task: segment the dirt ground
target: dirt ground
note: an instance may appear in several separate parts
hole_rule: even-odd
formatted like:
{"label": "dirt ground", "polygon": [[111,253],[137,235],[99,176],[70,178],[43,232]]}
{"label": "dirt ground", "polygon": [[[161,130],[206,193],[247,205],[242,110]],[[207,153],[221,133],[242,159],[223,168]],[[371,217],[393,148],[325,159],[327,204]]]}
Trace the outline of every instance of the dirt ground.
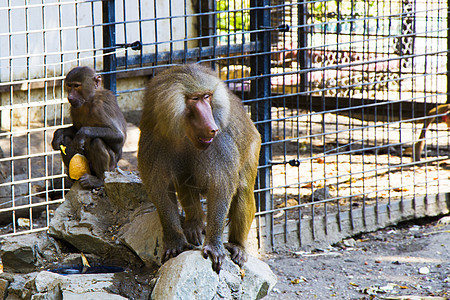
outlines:
{"label": "dirt ground", "polygon": [[450,216],[431,219],[422,219],[358,236],[327,248],[308,252],[297,252],[275,253],[268,255],[264,259],[278,277],[278,282],[270,294],[265,299],[410,299],[414,300],[423,299],[437,300],[450,299]]}

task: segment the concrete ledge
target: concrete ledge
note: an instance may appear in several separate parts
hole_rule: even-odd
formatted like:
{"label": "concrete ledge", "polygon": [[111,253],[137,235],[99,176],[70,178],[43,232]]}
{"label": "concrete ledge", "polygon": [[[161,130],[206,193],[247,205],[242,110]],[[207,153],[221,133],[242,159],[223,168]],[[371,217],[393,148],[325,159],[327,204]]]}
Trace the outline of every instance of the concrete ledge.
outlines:
{"label": "concrete ledge", "polygon": [[[273,242],[274,244],[273,250],[293,250],[308,249],[327,246],[347,238],[361,233],[374,231],[409,220],[446,214],[450,213],[450,193],[442,193],[421,197],[417,197],[410,199],[406,199],[375,205],[367,206],[343,212],[330,213],[326,216],[323,215],[303,218],[300,223],[298,220],[289,220],[287,224],[278,224],[274,226]],[[264,224],[261,224],[261,230],[265,241],[271,241],[267,237]],[[271,251],[270,245],[264,245],[261,249]],[[258,220],[264,223],[263,217]]]}

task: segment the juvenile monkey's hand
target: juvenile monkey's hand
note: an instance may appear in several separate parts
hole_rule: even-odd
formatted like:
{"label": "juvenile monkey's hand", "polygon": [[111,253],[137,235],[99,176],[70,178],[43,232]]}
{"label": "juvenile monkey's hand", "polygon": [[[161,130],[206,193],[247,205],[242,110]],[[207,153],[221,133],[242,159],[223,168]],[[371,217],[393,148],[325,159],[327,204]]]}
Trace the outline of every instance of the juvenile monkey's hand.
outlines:
{"label": "juvenile monkey's hand", "polygon": [[73,140],[72,144],[72,148],[78,153],[82,153],[84,152],[84,148],[86,141],[86,140],[85,136],[81,134],[77,134]]}
{"label": "juvenile monkey's hand", "polygon": [[64,135],[64,133],[62,129],[59,129],[55,131],[54,136],[52,140],[52,146],[53,150],[60,150],[60,145],[64,144],[63,143]]}
{"label": "juvenile monkey's hand", "polygon": [[218,274],[220,273],[222,263],[225,258],[225,250],[222,244],[216,245],[210,243],[206,243],[208,244],[205,244],[202,250],[202,254],[205,259],[209,257],[211,258],[212,262],[212,267],[214,271]]}

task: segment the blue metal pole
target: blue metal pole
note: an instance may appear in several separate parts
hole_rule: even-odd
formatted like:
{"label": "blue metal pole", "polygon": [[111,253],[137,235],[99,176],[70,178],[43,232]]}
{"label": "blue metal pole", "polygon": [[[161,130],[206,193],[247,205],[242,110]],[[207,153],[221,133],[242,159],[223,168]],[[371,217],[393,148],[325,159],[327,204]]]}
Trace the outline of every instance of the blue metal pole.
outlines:
{"label": "blue metal pole", "polygon": [[117,62],[115,52],[116,41],[115,22],[115,0],[102,0],[103,31],[103,54],[104,52],[103,65],[104,69],[103,70],[106,74],[103,75],[104,88],[111,90],[115,95],[117,90],[116,85],[116,74]]}
{"label": "blue metal pole", "polygon": [[[251,35],[252,39],[256,44],[256,48],[259,55],[253,56],[251,60],[251,66],[252,76],[259,76],[252,84],[252,95],[254,99],[257,99],[252,106],[252,119],[257,122],[256,126],[261,135],[262,141],[259,163],[259,170],[257,182],[259,192],[256,196],[258,211],[264,211],[271,210],[273,206],[271,196],[271,167],[272,151],[270,143],[272,139],[271,126],[271,109],[272,105],[271,96],[270,65],[271,37],[270,0],[251,0],[251,25],[252,31],[259,31]],[[273,243],[273,222],[272,213],[265,216],[266,247],[272,247]]]}

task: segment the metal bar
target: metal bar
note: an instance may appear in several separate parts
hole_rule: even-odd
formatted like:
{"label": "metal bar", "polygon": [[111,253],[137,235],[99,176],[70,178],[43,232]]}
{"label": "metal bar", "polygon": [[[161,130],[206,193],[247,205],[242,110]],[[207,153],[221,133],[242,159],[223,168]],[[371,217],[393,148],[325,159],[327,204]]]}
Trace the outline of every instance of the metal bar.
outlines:
{"label": "metal bar", "polygon": [[[270,55],[271,45],[271,30],[266,30],[251,34],[252,41],[256,43],[258,52],[263,54],[251,57],[251,76],[260,76],[252,82],[252,95],[259,100],[252,105],[252,117],[254,121],[267,121],[271,119],[271,110],[272,104],[271,97],[271,83],[269,74],[271,73],[271,59]],[[262,28],[270,28],[271,24],[270,15],[270,0],[252,0],[250,4],[253,9],[250,14],[252,30],[258,30]],[[265,189],[271,186],[271,171],[272,149],[270,144],[266,144],[261,147],[259,163],[264,168],[260,168],[257,181],[259,189]],[[259,211],[266,211],[271,210],[273,205],[270,190],[262,190],[257,195],[257,203]],[[268,213],[265,217],[266,240],[266,248],[272,248],[274,244],[273,237],[273,215]],[[271,122],[257,123],[257,128],[261,135],[263,143],[272,141],[271,130]]]}
{"label": "metal bar", "polygon": [[175,50],[171,52],[162,52],[150,53],[143,55],[136,55],[125,57],[121,57],[117,58],[117,67],[122,67],[126,66],[130,67],[134,65],[151,64],[158,62],[158,64],[165,63],[169,63],[175,61],[179,61],[195,59],[196,60],[210,57],[221,56],[254,52],[256,51],[256,42],[251,42],[253,43],[227,45],[202,47],[179,50]]}
{"label": "metal bar", "polygon": [[[448,51],[447,51],[446,57],[447,55],[447,77],[446,75],[447,81],[447,103],[450,103],[450,55]],[[447,31],[446,29],[447,35],[447,49],[450,49],[450,6],[447,6]]]}
{"label": "metal bar", "polygon": [[108,24],[103,26],[103,48],[104,46],[103,54],[105,54],[103,61],[103,70],[107,73],[103,75],[104,88],[111,90],[115,95],[117,90],[116,81],[116,76],[115,72],[117,68],[117,61],[114,48],[116,44],[115,17],[115,0],[104,0],[102,3],[102,19],[104,24]]}
{"label": "metal bar", "polygon": [[[305,2],[301,2],[298,7],[298,49],[303,49],[298,51],[300,51],[299,59],[300,69],[305,70],[312,67],[308,64],[308,53],[304,49],[308,49],[308,42],[307,37],[308,39],[307,25],[307,21],[308,15],[307,6]],[[308,85],[307,74],[303,72],[300,74],[301,78],[300,89],[302,92],[306,90]]]}

